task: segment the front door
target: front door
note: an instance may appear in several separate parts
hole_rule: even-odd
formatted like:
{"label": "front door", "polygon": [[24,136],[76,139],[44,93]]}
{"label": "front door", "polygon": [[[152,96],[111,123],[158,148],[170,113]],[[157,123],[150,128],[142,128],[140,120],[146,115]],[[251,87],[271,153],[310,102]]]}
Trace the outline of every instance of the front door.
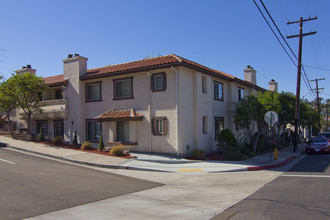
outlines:
{"label": "front door", "polygon": [[54,137],[55,137],[59,136],[63,138],[64,134],[64,121],[62,120],[54,120]]}

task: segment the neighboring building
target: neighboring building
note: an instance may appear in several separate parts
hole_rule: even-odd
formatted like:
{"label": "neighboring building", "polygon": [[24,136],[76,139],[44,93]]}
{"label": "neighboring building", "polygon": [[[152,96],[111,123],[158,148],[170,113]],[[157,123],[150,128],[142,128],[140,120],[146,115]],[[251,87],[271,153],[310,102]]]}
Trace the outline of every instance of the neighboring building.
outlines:
{"label": "neighboring building", "polygon": [[[63,75],[44,78],[49,88],[42,97],[41,105],[44,113],[33,113],[31,123],[31,133],[39,133],[41,128],[48,137],[63,136],[64,140],[72,143],[74,131],[77,131],[79,144],[86,140],[97,143],[102,132],[104,142],[109,146],[122,144],[126,147],[138,151],[175,154],[183,156],[188,154],[194,149],[202,149],[206,152],[216,151],[216,139],[219,132],[225,128],[236,130],[233,121],[235,104],[245,96],[257,91],[267,91],[256,85],[256,72],[250,65],[244,70],[245,80],[240,79],[226,73],[212,69],[173,54],[121,64],[92,69],[87,69],[87,58],[74,54],[63,60]],[[23,127],[26,117],[23,111],[19,110],[19,116],[23,121],[16,118],[18,127]],[[28,66],[16,72],[30,72],[35,74],[35,70]]]}

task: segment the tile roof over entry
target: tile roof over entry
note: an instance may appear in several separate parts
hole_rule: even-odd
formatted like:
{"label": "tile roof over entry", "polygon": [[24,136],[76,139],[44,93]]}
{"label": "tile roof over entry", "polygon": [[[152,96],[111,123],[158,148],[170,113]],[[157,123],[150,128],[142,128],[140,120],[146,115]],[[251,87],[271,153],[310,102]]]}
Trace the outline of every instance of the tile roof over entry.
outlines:
{"label": "tile roof over entry", "polygon": [[143,116],[140,114],[135,112],[135,110],[131,108],[132,109],[117,109],[106,112],[94,118],[95,120],[104,121],[115,121],[126,120],[130,121],[137,120],[143,120]]}

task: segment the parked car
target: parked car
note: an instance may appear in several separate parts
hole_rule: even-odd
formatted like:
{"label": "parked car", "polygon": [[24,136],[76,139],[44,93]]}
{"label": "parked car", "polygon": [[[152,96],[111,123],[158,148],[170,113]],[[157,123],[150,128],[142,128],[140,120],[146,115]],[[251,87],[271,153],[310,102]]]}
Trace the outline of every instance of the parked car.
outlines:
{"label": "parked car", "polygon": [[323,132],[318,134],[321,135],[327,138],[327,139],[330,144],[330,132]]}
{"label": "parked car", "polygon": [[306,153],[325,153],[330,152],[328,140],[323,135],[319,135],[319,136],[312,137],[306,142],[306,146],[305,147]]}

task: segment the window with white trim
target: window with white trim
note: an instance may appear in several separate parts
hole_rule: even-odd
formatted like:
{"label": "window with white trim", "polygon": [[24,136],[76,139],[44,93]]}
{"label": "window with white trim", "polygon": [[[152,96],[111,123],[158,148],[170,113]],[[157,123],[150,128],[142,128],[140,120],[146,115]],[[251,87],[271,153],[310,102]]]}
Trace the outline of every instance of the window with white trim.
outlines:
{"label": "window with white trim", "polygon": [[129,121],[117,121],[116,126],[117,124],[117,141],[125,142],[129,142]]}
{"label": "window with white trim", "polygon": [[207,94],[207,77],[206,76],[202,76],[202,93]]}
{"label": "window with white trim", "polygon": [[86,132],[87,134],[87,140],[92,142],[96,142],[100,140],[101,128],[101,122],[94,120],[86,120],[87,128]]}
{"label": "window with white trim", "polygon": [[223,84],[219,82],[214,81],[214,99],[217,100],[222,101],[224,100],[223,93]]}
{"label": "window with white trim", "polygon": [[203,116],[202,120],[204,121],[202,121],[203,125],[203,134],[207,134],[208,132],[208,117],[207,116]]}
{"label": "window with white trim", "polygon": [[238,101],[239,101],[243,100],[244,96],[244,90],[245,89],[238,87]]}
{"label": "window with white trim", "polygon": [[126,79],[122,79],[114,80],[114,99],[126,99],[133,98],[133,78],[124,78]]}
{"label": "window with white trim", "polygon": [[167,123],[167,118],[165,117],[154,117],[152,120],[152,131],[153,135],[163,135],[163,136],[167,135],[167,126],[168,128]]}
{"label": "window with white trim", "polygon": [[221,131],[224,130],[224,117],[215,117],[215,140],[218,140],[218,137]]}
{"label": "window with white trim", "polygon": [[166,89],[166,74],[164,73],[156,73],[151,76],[151,88],[153,92],[158,92],[167,90]]}
{"label": "window with white trim", "polygon": [[98,82],[94,83],[87,83],[85,89],[86,87],[86,102],[99,101],[101,101],[101,82]]}

